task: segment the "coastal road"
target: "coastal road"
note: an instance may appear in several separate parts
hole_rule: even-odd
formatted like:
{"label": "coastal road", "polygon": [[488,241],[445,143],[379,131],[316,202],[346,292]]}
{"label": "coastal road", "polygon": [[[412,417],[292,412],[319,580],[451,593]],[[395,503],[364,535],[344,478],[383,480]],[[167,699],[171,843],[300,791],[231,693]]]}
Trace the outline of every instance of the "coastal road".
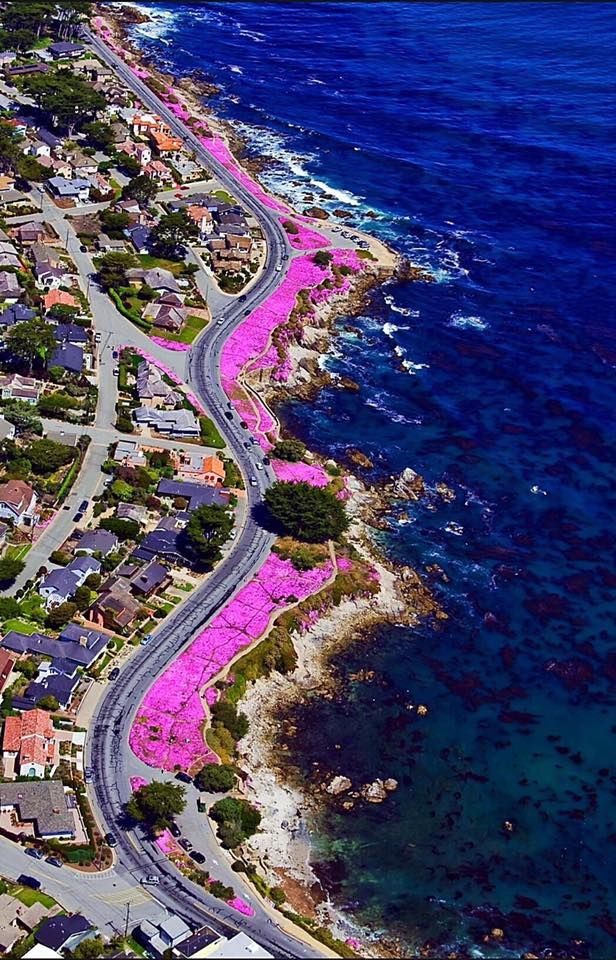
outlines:
{"label": "coastal road", "polygon": [[[90,795],[102,826],[116,832],[118,868],[133,873],[136,878],[153,870],[162,876],[156,897],[169,908],[196,924],[219,919],[240,927],[278,956],[305,957],[318,956],[323,952],[279,930],[275,919],[244,891],[240,875],[232,873],[211,834],[206,829],[194,844],[207,851],[208,861],[218,860],[211,873],[252,899],[256,914],[246,919],[183,877],[140,830],[124,831],[117,828],[124,804],[130,795],[129,777],[139,775],[151,778],[154,772],[135,757],[128,745],[128,735],[137,708],[154,680],[221,608],[252,578],[268,556],[274,538],[256,523],[251,512],[275,477],[270,469],[255,470],[255,456],[262,456],[260,449],[247,451],[243,446],[246,436],[235,413],[231,423],[224,415],[228,403],[220,382],[220,356],[224,342],[246,313],[250,312],[273,292],[284,277],[283,256],[289,256],[288,240],[276,214],[260,204],[223,166],[212,158],[188,129],[157,98],[96,36],[86,34],[97,54],[112,67],[148,108],[165,117],[173,131],[193,148],[197,156],[257,219],[267,242],[267,256],[262,273],[250,289],[244,302],[230,301],[217,316],[224,324],[209,326],[190,351],[188,366],[189,381],[218,427],[246,479],[254,475],[258,485],[247,484],[248,510],[245,525],[230,555],[213,572],[205,584],[174,612],[154,635],[148,647],[137,651],[99,702],[92,721],[87,747],[88,762],[96,771]],[[191,787],[190,801],[194,803],[194,792]]]}

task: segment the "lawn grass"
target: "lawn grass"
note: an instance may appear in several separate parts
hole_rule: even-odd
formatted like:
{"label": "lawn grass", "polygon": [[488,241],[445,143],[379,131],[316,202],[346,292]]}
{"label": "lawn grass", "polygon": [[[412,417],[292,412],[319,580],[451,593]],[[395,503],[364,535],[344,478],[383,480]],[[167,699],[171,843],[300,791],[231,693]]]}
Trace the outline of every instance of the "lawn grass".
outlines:
{"label": "lawn grass", "polygon": [[9,545],[5,552],[5,559],[18,560],[23,560],[33,545],[30,542],[25,544]]}
{"label": "lawn grass", "polygon": [[200,416],[199,418],[201,437],[201,441],[203,445],[221,449],[225,448],[225,443],[213,421],[206,416]]}
{"label": "lawn grass", "polygon": [[190,583],[184,582],[174,582],[173,587],[187,593],[192,591],[195,585]]}
{"label": "lawn grass", "polygon": [[23,616],[34,620],[40,619],[41,620],[45,619],[46,614],[41,597],[37,594],[30,595],[20,601],[20,608]]}
{"label": "lawn grass", "polygon": [[166,259],[147,254],[140,254],[137,259],[145,269],[158,268],[169,270],[176,278],[182,276],[184,269],[184,262],[179,262]]}
{"label": "lawn grass", "polygon": [[207,319],[189,315],[183,327],[179,332],[175,333],[159,328],[153,327],[150,332],[150,335],[158,336],[170,341],[178,342],[187,344],[192,343],[207,324]]}
{"label": "lawn grass", "polygon": [[212,195],[223,202],[231,204],[235,204],[236,202],[235,198],[226,191],[221,189],[214,192]]}
{"label": "lawn grass", "polygon": [[29,636],[37,632],[40,628],[40,624],[22,620],[18,618],[14,618],[6,621],[4,624],[4,631],[8,632],[12,630]]}
{"label": "lawn grass", "polygon": [[16,885],[9,889],[10,894],[27,906],[31,906],[35,903],[41,903],[46,909],[51,909],[57,902],[50,896],[34,889],[27,887]]}

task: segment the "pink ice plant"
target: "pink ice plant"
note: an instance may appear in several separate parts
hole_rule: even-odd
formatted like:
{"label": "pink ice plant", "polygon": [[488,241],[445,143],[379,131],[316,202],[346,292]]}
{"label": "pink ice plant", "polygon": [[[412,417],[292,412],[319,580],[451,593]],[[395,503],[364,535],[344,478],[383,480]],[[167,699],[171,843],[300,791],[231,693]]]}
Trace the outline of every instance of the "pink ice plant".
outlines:
{"label": "pink ice plant", "polygon": [[148,765],[170,771],[177,768],[188,769],[197,763],[216,762],[217,758],[203,740],[204,709],[200,692],[238,652],[264,634],[274,614],[294,602],[319,591],[332,574],[333,568],[329,561],[321,567],[302,572],[297,571],[290,562],[271,554],[258,573],[212,621],[162,674],[147,693],[138,711],[130,733],[129,742],[134,753]]}
{"label": "pink ice plant", "polygon": [[225,142],[219,136],[209,137],[200,137],[200,142],[211,155],[225,166],[244,187],[251,192],[253,196],[266,206],[282,213],[288,214],[289,210],[284,204],[267,194],[259,184],[240,168]]}
{"label": "pink ice plant", "polygon": [[134,776],[130,778],[130,785],[133,792],[136,792],[148,784],[148,781],[144,778],[140,776]]}
{"label": "pink ice plant", "polygon": [[186,352],[191,349],[191,345],[189,344],[168,340],[157,336],[151,336],[150,339],[155,343],[160,346],[175,352]]}
{"label": "pink ice plant", "polygon": [[309,229],[303,226],[295,220],[293,220],[294,226],[298,229],[298,233],[288,233],[288,239],[290,244],[294,249],[305,250],[317,250],[329,246],[330,242],[324,235],[314,230]]}
{"label": "pink ice plant", "polygon": [[155,843],[166,856],[181,855],[182,851],[176,841],[167,828],[156,838]]}
{"label": "pink ice plant", "polygon": [[337,566],[339,571],[345,572],[351,570],[353,566],[352,562],[349,558],[343,557],[337,557]]}
{"label": "pink ice plant", "polygon": [[228,905],[247,917],[253,917],[255,914],[255,910],[246,902],[237,895],[233,899],[226,901]]}
{"label": "pink ice plant", "polygon": [[311,465],[301,462],[290,462],[273,459],[272,466],[278,480],[289,482],[305,482],[317,487],[325,487],[331,482],[331,478],[322,466],[318,464]]}
{"label": "pink ice plant", "polygon": [[218,701],[219,695],[218,690],[214,687],[208,687],[205,692],[204,698],[209,707]]}

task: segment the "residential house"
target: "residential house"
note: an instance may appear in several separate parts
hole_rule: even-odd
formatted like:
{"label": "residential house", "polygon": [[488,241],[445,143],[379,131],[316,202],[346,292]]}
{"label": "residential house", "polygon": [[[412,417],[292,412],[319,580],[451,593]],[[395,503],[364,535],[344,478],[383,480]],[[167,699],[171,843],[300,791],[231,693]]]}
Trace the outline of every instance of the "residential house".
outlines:
{"label": "residential house", "polygon": [[164,478],[159,481],[157,492],[159,496],[172,498],[183,498],[189,502],[188,510],[191,511],[203,505],[217,505],[227,506],[229,501],[227,494],[212,486],[199,483],[174,480]]}
{"label": "residential house", "polygon": [[147,254],[149,251],[149,243],[151,232],[151,228],[138,223],[131,227],[127,228],[124,232],[131,242],[138,254]]}
{"label": "residential house", "polygon": [[58,289],[62,286],[71,286],[73,279],[73,275],[69,272],[69,268],[63,263],[55,267],[48,259],[47,261],[38,261],[34,264],[33,271],[37,287],[44,290]]}
{"label": "residential house", "polygon": [[134,199],[128,198],[128,199],[119,201],[114,204],[114,208],[118,211],[127,213],[130,215],[140,215],[142,211],[138,202]]}
{"label": "residential house", "polygon": [[148,134],[148,138],[152,144],[156,153],[160,157],[172,158],[182,150],[183,146],[183,142],[181,138],[169,134],[160,130],[150,130]]}
{"label": "residential house", "polygon": [[114,194],[114,189],[109,180],[105,178],[102,174],[96,172],[92,175],[85,177],[89,180],[92,187],[100,196],[103,200],[108,198]]}
{"label": "residential house", "polygon": [[98,932],[87,919],[78,914],[59,914],[46,920],[36,931],[34,935],[38,944],[61,953],[73,950],[81,943],[97,936]]}
{"label": "residential house", "polygon": [[36,315],[34,310],[20,303],[15,303],[0,313],[0,326],[6,327],[32,319]]}
{"label": "residential house", "polygon": [[125,243],[120,239],[113,239],[101,232],[96,242],[97,248],[100,252],[125,252]]}
{"label": "residential house", "polygon": [[7,893],[2,893],[0,897],[0,956],[9,954],[13,946],[27,934],[32,932],[49,913],[50,909],[37,902],[33,903],[29,906]]}
{"label": "residential house", "polygon": [[15,248],[10,242],[2,242],[0,245],[0,268],[13,268],[22,271],[23,267]]}
{"label": "residential house", "polygon": [[177,515],[163,518],[155,529],[146,535],[140,544],[133,552],[132,557],[136,559],[147,561],[156,560],[163,560],[173,565],[182,566],[190,565],[181,547],[180,539],[185,523],[184,519]]}
{"label": "residential house", "polygon": [[6,69],[6,74],[8,79],[39,74],[47,75],[50,71],[50,67],[46,64],[30,64]]}
{"label": "residential house", "polygon": [[151,179],[156,181],[160,184],[173,183],[174,177],[167,165],[157,158],[156,160],[151,160],[143,169],[144,174]]}
{"label": "residential house", "polygon": [[0,192],[9,190],[13,190],[15,187],[15,179],[12,175],[8,174],[0,175]]}
{"label": "residential house", "polygon": [[55,306],[65,306],[74,308],[78,308],[79,304],[75,297],[71,294],[58,288],[54,288],[44,295],[43,300],[43,305],[46,311],[48,311]]}
{"label": "residential house", "polygon": [[273,955],[244,932],[240,932],[229,938],[217,934],[209,928],[205,927],[173,947],[173,956],[187,960],[201,960],[207,958],[213,960],[273,960]]}
{"label": "residential house", "polygon": [[115,148],[119,150],[122,149],[121,145],[125,140],[125,139],[128,134],[128,127],[120,121],[117,121],[110,124],[110,128],[113,135],[113,141]]}
{"label": "residential house", "polygon": [[11,657],[8,651],[0,647],[0,692],[1,694],[8,682],[16,661],[15,658]]}
{"label": "residential house", "polygon": [[26,245],[44,240],[46,236],[46,230],[44,225],[39,222],[33,221],[28,223],[20,224],[10,232],[23,244]]}
{"label": "residential house", "polygon": [[23,376],[19,374],[4,375],[0,373],[0,391],[3,400],[12,399],[21,400],[32,405],[38,403],[42,384],[34,378]]}
{"label": "residential house", "polygon": [[[143,317],[148,319],[157,327],[174,332],[179,332],[184,326],[189,315],[189,310],[181,304],[177,305],[171,302],[165,302],[165,297],[160,300],[148,304],[143,313]],[[178,299],[177,295],[169,295]]]}
{"label": "residential house", "polygon": [[109,629],[126,629],[131,627],[137,618],[142,608],[142,604],[131,595],[129,581],[120,577],[114,577],[105,583],[88,615],[90,620]]}
{"label": "residential house", "polygon": [[89,181],[83,178],[68,179],[60,176],[55,176],[46,181],[46,184],[51,193],[59,199],[67,199],[80,202],[85,204],[89,199],[91,185]]}
{"label": "residential house", "polygon": [[50,172],[50,175],[58,176],[70,179],[74,170],[71,165],[67,160],[53,157],[42,156],[37,159],[40,165]]}
{"label": "residential house", "polygon": [[39,593],[44,598],[46,609],[49,610],[53,607],[65,602],[73,595],[78,587],[82,586],[90,574],[99,573],[101,566],[100,562],[91,555],[82,557],[76,557],[65,567],[53,570],[44,577],[39,586]]}
{"label": "residential house", "polygon": [[88,155],[78,150],[67,153],[67,159],[70,163],[77,178],[87,179],[94,176],[98,171],[98,162]]}
{"label": "residential house", "polygon": [[180,942],[173,947],[172,954],[175,957],[183,958],[183,960],[199,960],[211,955],[212,951],[226,942],[226,938],[209,927],[203,926]]}
{"label": "residential house", "polygon": [[162,593],[172,581],[168,570],[164,565],[157,561],[151,560],[142,567],[131,577],[130,582],[133,592],[142,597],[149,597],[159,589]]}
{"label": "residential house", "polygon": [[108,556],[116,550],[118,545],[118,539],[115,534],[102,528],[96,530],[84,532],[80,538],[76,546],[76,551],[91,554],[100,553],[102,557]]}
{"label": "residential house", "polygon": [[50,658],[58,671],[64,670],[64,675],[70,676],[73,669],[67,670],[62,662],[69,662],[76,667],[89,667],[104,651],[109,640],[108,635],[94,629],[85,627],[79,624],[69,623],[63,630],[58,638],[36,633],[29,635],[10,630],[5,636],[2,642],[5,648],[20,655],[28,654]]}
{"label": "residential house", "polygon": [[55,60],[69,58],[73,59],[82,55],[86,51],[82,44],[63,41],[52,43],[47,48],[48,51]]}
{"label": "residential house", "polygon": [[180,452],[173,450],[170,454],[178,480],[206,484],[212,486],[223,486],[225,478],[225,467],[223,461],[218,456],[207,456],[200,452],[185,451]]}
{"label": "residential house", "polygon": [[84,360],[84,352],[81,346],[68,342],[62,342],[56,347],[49,360],[49,367],[58,366],[71,373],[79,374],[82,372]]}
{"label": "residential house", "polygon": [[1,271],[0,274],[0,301],[9,304],[16,303],[19,298],[24,294],[17,276],[13,273]]}
{"label": "residential house", "polygon": [[115,461],[127,466],[138,467],[147,465],[147,458],[136,441],[128,440],[120,440],[116,445],[113,457]]}
{"label": "residential house", "polygon": [[39,126],[37,133],[38,140],[41,141],[49,146],[51,151],[56,154],[62,152],[64,140],[57,136],[45,128]]}
{"label": "residential house", "polygon": [[23,153],[34,157],[38,159],[45,156],[49,158],[51,155],[51,148],[47,143],[39,139],[27,141],[25,148],[23,149]]}
{"label": "residential house", "polygon": [[4,68],[17,59],[18,55],[15,51],[7,50],[0,53],[0,69]]}
{"label": "residential house", "polygon": [[150,954],[158,959],[191,935],[192,931],[186,922],[176,915],[172,914],[167,914],[162,916],[160,920],[153,922],[149,920],[142,920],[137,930],[137,938]]}
{"label": "residential house", "polygon": [[58,764],[59,758],[59,750],[50,713],[40,709],[34,709],[25,712],[18,716],[10,716],[5,719],[2,744],[3,760],[12,760],[15,775],[41,778],[52,775]]}
{"label": "residential house", "polygon": [[137,286],[145,285],[149,286],[156,291],[180,293],[180,288],[176,280],[171,271],[161,268],[132,268],[127,271],[127,278],[130,284]]}
{"label": "residential house", "polygon": [[117,150],[125,153],[130,156],[135,158],[139,163],[142,169],[146,167],[152,159],[152,154],[150,146],[144,143],[138,143],[130,139],[126,140],[117,146]]}
{"label": "residential house", "polygon": [[63,262],[58,251],[53,248],[48,242],[36,241],[28,247],[28,254],[34,264],[39,263],[48,263],[52,266],[56,267],[61,266]]}
{"label": "residential house", "polygon": [[7,482],[0,484],[0,517],[12,520],[16,526],[32,526],[35,517],[37,504],[37,497],[32,487],[23,480],[8,480]]}
{"label": "residential house", "polygon": [[185,409],[165,411],[155,408],[143,406],[132,410],[133,418],[138,426],[148,428],[159,433],[179,437],[191,437],[198,438],[200,434],[200,424],[192,411]]}
{"label": "residential house", "polygon": [[192,205],[185,208],[186,216],[197,226],[199,233],[199,238],[202,240],[211,234],[214,227],[214,223],[212,214],[206,207],[197,205]]}
{"label": "residential house", "polygon": [[159,132],[167,135],[171,135],[171,129],[165,121],[158,115],[151,113],[134,113],[130,121],[133,133],[138,136],[148,136],[153,132]]}
{"label": "residential house", "polygon": [[80,679],[75,667],[73,673],[69,675],[62,671],[55,672],[52,668],[43,676],[30,683],[22,696],[14,697],[12,706],[16,709],[31,709],[37,706],[43,698],[53,696],[58,702],[60,708],[67,709]]}
{"label": "residential house", "polygon": [[72,810],[69,806],[68,794],[60,780],[35,780],[25,782],[3,783],[0,792],[0,812],[11,814],[15,813],[19,823],[32,823],[36,836],[42,838],[75,839],[75,821]]}
{"label": "residential house", "polygon": [[174,407],[178,402],[182,403],[183,395],[164,379],[164,375],[159,367],[143,359],[138,365],[136,379],[136,388],[139,399],[145,402],[146,406],[162,406]]}
{"label": "residential house", "polygon": [[11,422],[7,421],[4,417],[0,415],[0,442],[7,440],[12,440],[15,435],[15,426]]}
{"label": "residential house", "polygon": [[146,506],[141,504],[134,504],[119,502],[116,511],[116,516],[121,519],[131,520],[138,523],[143,526],[147,525],[148,519],[148,510]]}
{"label": "residential house", "polygon": [[67,342],[72,344],[81,345],[87,344],[88,338],[87,331],[79,325],[74,323],[59,323],[54,329],[54,335],[57,342],[60,343]]}

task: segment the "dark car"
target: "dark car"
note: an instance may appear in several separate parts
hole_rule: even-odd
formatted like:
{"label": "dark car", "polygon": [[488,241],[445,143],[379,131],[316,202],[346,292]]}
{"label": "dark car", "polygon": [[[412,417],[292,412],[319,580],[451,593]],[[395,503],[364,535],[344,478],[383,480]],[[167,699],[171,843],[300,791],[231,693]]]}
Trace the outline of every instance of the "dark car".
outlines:
{"label": "dark car", "polygon": [[76,523],[80,522],[83,518],[83,514],[81,512],[77,512],[74,516],[73,518],[73,522]]}
{"label": "dark car", "polygon": [[88,508],[89,504],[89,500],[83,500],[80,505],[79,510],[81,512],[85,512]]}
{"label": "dark car", "polygon": [[34,847],[29,847],[25,849],[25,853],[30,856],[38,860],[44,859],[44,852]]}
{"label": "dark car", "polygon": [[46,858],[46,862],[58,868],[63,867],[63,861],[58,858],[50,856]]}
{"label": "dark car", "polygon": [[37,879],[21,873],[16,882],[21,885],[31,887],[32,889],[39,890],[41,886],[41,882]]}
{"label": "dark car", "polygon": [[181,836],[181,830],[177,824],[172,820],[169,825],[169,830],[173,837],[178,838]]}
{"label": "dark car", "polygon": [[88,248],[84,245],[80,245],[80,252],[85,253],[89,252],[88,251]]}
{"label": "dark car", "polygon": [[244,429],[248,429],[248,424],[245,420],[241,420],[240,422],[240,426]]}
{"label": "dark car", "polygon": [[192,845],[191,841],[186,838],[183,838],[179,840],[179,844],[184,850],[188,852],[192,849]]}
{"label": "dark car", "polygon": [[268,458],[267,456],[263,458],[263,464],[267,466],[270,465],[271,461],[269,457]]}
{"label": "dark car", "polygon": [[110,671],[110,672],[108,676],[109,680],[113,680],[117,679],[120,674],[120,670],[117,666]]}
{"label": "dark car", "polygon": [[105,842],[108,846],[112,848],[117,846],[117,840],[115,836],[111,833],[107,833],[104,838]]}
{"label": "dark car", "polygon": [[225,416],[228,420],[232,421],[233,419],[233,414],[231,411],[227,410],[226,412],[225,410]]}
{"label": "dark car", "polygon": [[247,295],[242,295],[238,297],[239,302],[245,302],[247,299]]}
{"label": "dark car", "polygon": [[206,859],[202,852],[196,851],[190,851],[189,856],[197,863],[201,864],[205,863]]}
{"label": "dark car", "polygon": [[251,443],[249,441],[245,441],[243,444],[244,448],[248,449],[251,447]]}
{"label": "dark car", "polygon": [[250,311],[252,310],[249,309],[245,310],[243,315],[246,316],[247,316],[252,312]]}
{"label": "dark car", "polygon": [[188,784],[192,784],[193,780],[187,773],[181,771],[176,774],[176,779],[184,783]]}
{"label": "dark car", "polygon": [[118,351],[114,349],[112,352],[112,355],[113,359],[118,359],[119,353],[118,355]]}

